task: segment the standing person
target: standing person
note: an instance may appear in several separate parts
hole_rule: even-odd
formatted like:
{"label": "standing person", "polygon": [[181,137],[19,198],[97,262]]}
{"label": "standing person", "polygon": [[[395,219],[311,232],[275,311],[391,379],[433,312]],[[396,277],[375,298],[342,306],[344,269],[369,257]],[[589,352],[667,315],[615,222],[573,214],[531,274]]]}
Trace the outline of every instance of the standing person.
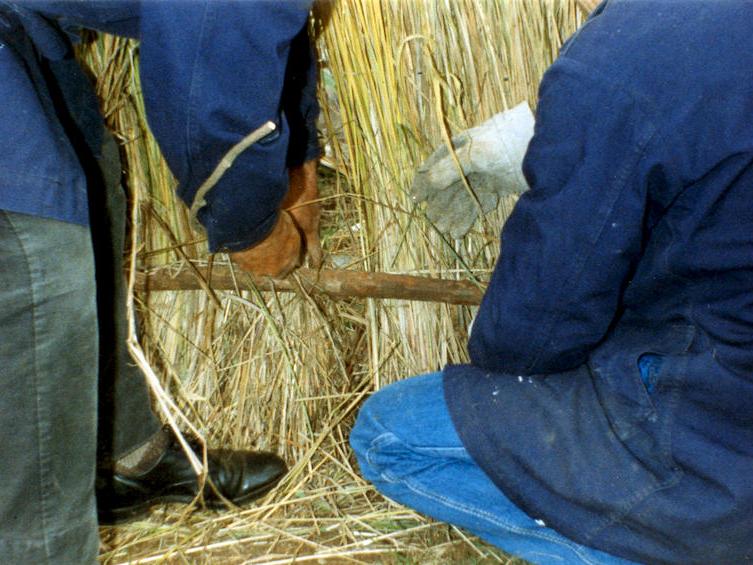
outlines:
{"label": "standing person", "polygon": [[[179,184],[179,195],[191,205],[196,192],[231,147],[266,121],[274,122],[276,131],[244,152],[206,196],[197,216],[207,230],[210,251],[227,250],[241,266],[258,274],[281,274],[297,265],[305,248],[316,256],[318,207],[299,205],[316,197],[315,68],[306,30],[307,2],[64,2],[0,2],[0,246],[0,446],[6,454],[0,467],[0,563],[95,563],[98,548],[95,497],[96,438],[99,418],[100,465],[97,474],[97,502],[100,518],[108,522],[134,517],[161,499],[190,501],[199,492],[195,475],[178,445],[153,414],[143,379],[126,355],[122,259],[125,208],[116,146],[104,130],[93,91],[72,56],[70,38],[77,28],[87,27],[140,39],[141,77],[149,123]],[[251,500],[272,488],[285,472],[285,463],[274,454],[249,451],[209,450],[209,477],[222,495],[236,504]],[[208,487],[203,496],[210,505],[221,504]],[[101,404],[97,418],[98,373]]]}
{"label": "standing person", "polygon": [[[433,517],[464,527],[507,551],[535,563],[741,563],[753,560],[753,119],[753,6],[750,2],[605,1],[567,44],[542,80],[535,130],[522,167],[530,188],[520,198],[502,232],[501,254],[468,340],[471,365],[447,366],[443,371],[398,382],[373,395],[362,408],[350,439],[363,473],[384,494]],[[491,162],[488,169],[469,172],[494,179],[495,167],[482,126],[466,136],[469,167]],[[423,169],[416,177],[418,192],[431,200],[453,182]],[[497,136],[500,152],[506,144],[504,131]]]}

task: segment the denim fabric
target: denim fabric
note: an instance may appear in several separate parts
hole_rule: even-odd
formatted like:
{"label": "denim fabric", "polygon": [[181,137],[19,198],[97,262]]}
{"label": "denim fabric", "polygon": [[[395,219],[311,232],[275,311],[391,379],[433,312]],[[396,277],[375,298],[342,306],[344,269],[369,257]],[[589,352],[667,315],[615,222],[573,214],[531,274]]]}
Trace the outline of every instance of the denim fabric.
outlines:
{"label": "denim fabric", "polygon": [[0,447],[3,455],[0,464],[0,564],[83,564],[95,562],[98,546],[94,492],[97,364],[97,325],[94,280],[94,264],[89,231],[86,227],[24,215],[0,211],[0,374]]}
{"label": "denim fabric", "polygon": [[356,454],[363,475],[387,496],[432,517],[463,527],[507,552],[538,564],[626,564],[630,562],[584,546],[564,537],[538,520],[527,515],[514,504],[498,489],[469,455],[453,426],[444,396],[442,373],[433,373],[397,382],[374,394],[362,407],[351,436],[351,444]]}

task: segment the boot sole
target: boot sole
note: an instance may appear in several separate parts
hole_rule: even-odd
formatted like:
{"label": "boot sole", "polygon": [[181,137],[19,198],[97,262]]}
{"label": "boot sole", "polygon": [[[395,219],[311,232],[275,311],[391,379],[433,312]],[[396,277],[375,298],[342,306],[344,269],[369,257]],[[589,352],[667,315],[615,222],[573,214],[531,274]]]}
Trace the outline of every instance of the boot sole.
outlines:
{"label": "boot sole", "polygon": [[[98,520],[100,526],[112,526],[127,523],[135,520],[148,514],[151,507],[159,504],[170,503],[180,503],[187,504],[193,501],[195,497],[188,495],[169,494],[165,495],[158,495],[151,499],[134,505],[103,509],[98,507]],[[241,506],[265,495],[275,487],[282,477],[282,475],[237,499],[231,501],[234,505]],[[209,500],[203,504],[203,507],[211,509],[224,509],[228,506],[221,500]]]}

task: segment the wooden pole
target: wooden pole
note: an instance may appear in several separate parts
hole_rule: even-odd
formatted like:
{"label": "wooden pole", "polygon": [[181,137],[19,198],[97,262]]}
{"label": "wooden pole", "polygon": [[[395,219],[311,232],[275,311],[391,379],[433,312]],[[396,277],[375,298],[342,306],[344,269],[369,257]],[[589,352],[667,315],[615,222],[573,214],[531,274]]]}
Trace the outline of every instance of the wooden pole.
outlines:
{"label": "wooden pole", "polygon": [[483,286],[473,282],[394,274],[337,270],[318,270],[301,268],[285,279],[272,279],[268,277],[256,277],[237,269],[231,271],[229,265],[215,265],[209,273],[207,267],[190,266],[175,267],[171,266],[136,273],[136,288],[140,290],[156,291],[199,290],[204,286],[198,277],[202,277],[208,287],[217,290],[233,290],[237,287],[241,290],[248,290],[255,287],[261,290],[272,290],[284,292],[295,292],[302,289],[311,294],[323,294],[333,298],[366,298],[399,299],[465,305],[479,305],[484,291]]}

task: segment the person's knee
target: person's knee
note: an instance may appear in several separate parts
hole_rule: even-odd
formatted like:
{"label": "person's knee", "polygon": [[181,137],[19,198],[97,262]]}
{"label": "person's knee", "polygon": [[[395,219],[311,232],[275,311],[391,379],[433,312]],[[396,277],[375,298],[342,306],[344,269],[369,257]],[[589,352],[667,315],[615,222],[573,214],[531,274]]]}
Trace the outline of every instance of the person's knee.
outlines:
{"label": "person's knee", "polygon": [[440,420],[449,420],[449,416],[441,414],[445,412],[441,373],[432,373],[398,381],[373,394],[362,406],[350,436],[350,442],[364,477],[373,482],[391,482],[425,464],[424,456],[417,448],[426,445],[441,445],[446,438],[433,436],[443,435]]}
{"label": "person's knee", "polygon": [[399,422],[400,415],[395,413],[399,401],[394,395],[399,394],[399,387],[389,386],[373,394],[362,406],[350,435],[350,444],[356,456],[363,477],[372,482],[381,484],[385,480],[389,482],[392,475],[395,464],[405,459],[405,447],[401,438]]}
{"label": "person's knee", "polygon": [[385,438],[389,434],[393,434],[395,440],[410,443],[412,434],[419,429],[425,428],[426,421],[436,420],[433,416],[439,404],[444,402],[443,397],[442,378],[440,373],[432,373],[398,381],[374,393],[366,401],[361,408],[350,437],[351,446],[360,460],[364,460],[369,449],[373,449],[375,443],[380,438]]}
{"label": "person's knee", "polygon": [[356,456],[363,473],[366,474],[367,460],[367,454],[375,439],[387,431],[379,422],[380,419],[378,415],[381,403],[380,392],[377,392],[367,399],[360,409],[355,423],[350,435],[350,444]]}

